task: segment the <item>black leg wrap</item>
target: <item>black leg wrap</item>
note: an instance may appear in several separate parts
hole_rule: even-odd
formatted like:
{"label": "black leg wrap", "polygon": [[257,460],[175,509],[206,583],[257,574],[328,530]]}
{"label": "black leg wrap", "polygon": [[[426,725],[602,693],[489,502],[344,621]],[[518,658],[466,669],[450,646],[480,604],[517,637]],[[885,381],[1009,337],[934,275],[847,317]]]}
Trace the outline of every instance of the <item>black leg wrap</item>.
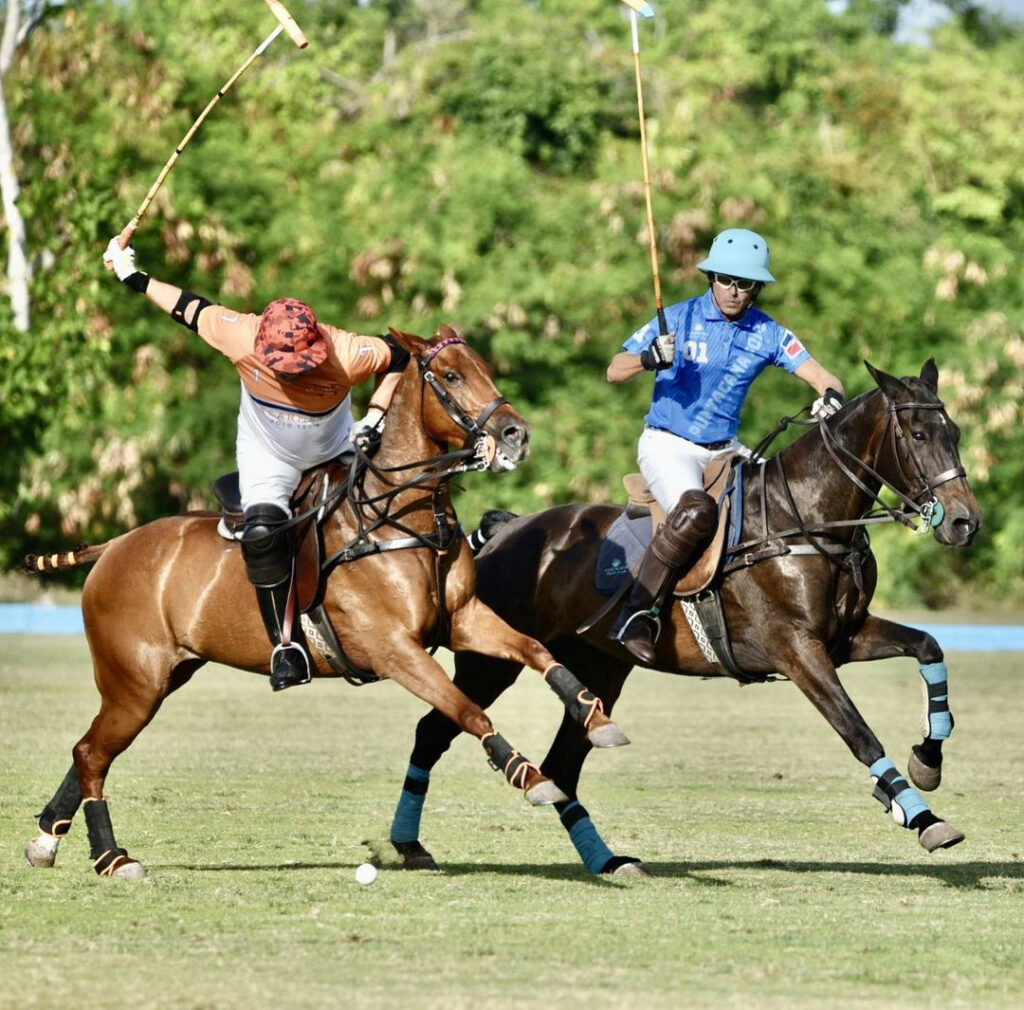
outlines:
{"label": "black leg wrap", "polygon": [[117,859],[126,855],[125,850],[117,848],[107,803],[105,800],[86,802],[84,809],[91,849],[90,853],[97,873],[101,874]]}
{"label": "black leg wrap", "polygon": [[495,733],[485,737],[482,742],[492,768],[499,771],[503,772],[510,785],[520,789],[525,789],[526,776],[530,766],[528,760],[520,754],[499,734]]}
{"label": "black leg wrap", "polygon": [[557,665],[550,668],[545,675],[546,681],[562,702],[571,718],[577,723],[585,726],[595,710],[601,710],[602,706],[598,698],[591,692],[564,666]]}
{"label": "black leg wrap", "polygon": [[45,833],[59,837],[65,835],[70,829],[72,820],[82,802],[82,795],[76,766],[72,765],[50,802],[39,815],[38,821],[40,830]]}
{"label": "black leg wrap", "polygon": [[573,801],[559,803],[555,805],[559,814],[560,820],[564,828],[567,832],[571,830],[574,825],[585,818],[589,817],[589,813],[583,805]]}
{"label": "black leg wrap", "polygon": [[930,809],[922,812],[911,820],[907,827],[920,833],[933,824],[939,823],[941,819],[934,814]]}

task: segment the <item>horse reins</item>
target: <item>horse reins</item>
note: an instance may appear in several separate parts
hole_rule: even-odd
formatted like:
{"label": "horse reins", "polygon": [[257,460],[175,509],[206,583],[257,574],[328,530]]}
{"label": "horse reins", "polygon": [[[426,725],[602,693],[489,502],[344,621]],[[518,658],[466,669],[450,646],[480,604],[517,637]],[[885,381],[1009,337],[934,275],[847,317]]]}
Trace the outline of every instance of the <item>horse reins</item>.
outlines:
{"label": "horse reins", "polygon": [[[774,457],[782,489],[798,526],[784,531],[769,532],[767,515],[766,461],[761,459],[761,514],[763,537],[740,544],[726,552],[735,555],[748,552],[734,567],[745,567],[759,560],[785,553],[807,553],[794,546],[751,553],[751,548],[777,543],[787,538],[801,536],[809,540],[809,549],[837,564],[842,555],[854,553],[853,546],[821,545],[817,538],[831,535],[829,531],[840,528],[862,528],[872,524],[897,521],[918,532],[926,532],[941,522],[944,514],[941,504],[934,494],[934,489],[949,481],[967,475],[963,466],[952,467],[932,477],[926,477],[916,457],[908,445],[898,420],[899,411],[915,409],[946,409],[942,401],[932,402],[916,401],[896,403],[886,398],[887,408],[886,426],[871,464],[866,463],[840,444],[827,423],[819,422],[819,431],[827,451],[842,473],[883,510],[883,514],[866,514],[857,519],[825,522],[810,527],[806,525],[793,497],[780,455]],[[899,498],[905,508],[896,509],[889,506],[846,465],[841,456],[864,471]],[[894,464],[907,490],[901,490],[877,471],[882,452],[886,445],[890,448]],[[773,432],[759,444],[754,454],[756,459],[789,423],[809,424],[794,418],[783,418]],[[899,449],[900,443],[916,474],[916,486],[909,478]],[[925,524],[917,527],[907,512],[915,513]],[[916,500],[929,493],[930,499],[921,506]]]}

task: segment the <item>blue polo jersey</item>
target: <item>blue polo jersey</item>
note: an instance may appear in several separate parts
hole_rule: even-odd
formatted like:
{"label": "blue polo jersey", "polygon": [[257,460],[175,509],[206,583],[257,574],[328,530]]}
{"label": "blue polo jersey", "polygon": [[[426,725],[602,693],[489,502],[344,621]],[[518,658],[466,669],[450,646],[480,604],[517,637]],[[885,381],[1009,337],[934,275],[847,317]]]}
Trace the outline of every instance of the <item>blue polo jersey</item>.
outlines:
{"label": "blue polo jersey", "polygon": [[[675,334],[675,352],[672,366],[656,372],[652,403],[644,422],[695,442],[708,443],[734,438],[739,428],[740,412],[751,382],[770,364],[793,372],[812,357],[795,335],[756,307],[751,307],[735,322],[725,319],[713,301],[710,289],[702,295],[664,309],[668,331]],[[660,333],[657,317],[631,335],[622,345],[625,351],[639,355]]]}

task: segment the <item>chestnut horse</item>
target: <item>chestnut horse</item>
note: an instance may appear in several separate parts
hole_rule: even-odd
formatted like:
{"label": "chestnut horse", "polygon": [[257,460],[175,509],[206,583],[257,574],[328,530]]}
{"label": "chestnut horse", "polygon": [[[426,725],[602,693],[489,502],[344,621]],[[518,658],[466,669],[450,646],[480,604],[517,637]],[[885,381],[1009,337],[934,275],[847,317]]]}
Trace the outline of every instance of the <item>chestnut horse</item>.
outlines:
{"label": "chestnut horse", "polygon": [[[742,466],[744,497],[741,543],[716,581],[737,664],[750,679],[763,680],[776,673],[794,682],[870,772],[875,795],[899,824],[915,830],[927,851],[956,844],[965,836],[933,813],[897,770],[843,688],[835,669],[845,663],[912,655],[918,660],[928,697],[925,718],[928,734],[913,750],[908,768],[913,782],[925,792],[939,786],[943,742],[952,729],[943,652],[931,636],[868,613],[877,571],[864,528],[867,522],[900,520],[946,545],[966,546],[982,521],[959,458],[959,432],[937,395],[937,368],[930,360],[917,378],[898,379],[867,366],[879,387],[851,401],[839,414],[813,428],[769,460]],[[586,684],[603,698],[609,714],[634,663],[627,651],[606,636],[613,612],[585,631],[576,632],[606,601],[595,589],[595,568],[601,542],[623,509],[608,505],[568,505],[521,518],[496,513],[473,537],[487,540],[477,559],[477,591],[509,623],[545,643],[560,661],[586,671]],[[542,768],[572,799],[555,806],[585,866],[593,873],[644,873],[641,862],[608,850],[576,795],[580,773],[590,747],[575,725],[564,719]],[[410,797],[403,791],[391,836],[401,850],[416,843],[420,865],[430,865],[429,855],[419,843],[419,817],[430,773],[458,730],[441,714],[432,711],[419,722],[410,764],[419,781],[418,807],[410,817]],[[657,671],[706,677],[726,675],[720,665],[706,657],[680,607],[666,607],[657,648]],[[521,668],[515,661],[465,653],[457,658],[455,684],[485,709],[514,682]],[[882,505],[882,514],[867,517],[884,485],[902,501],[900,512]]]}
{"label": "chestnut horse", "polygon": [[[348,657],[357,668],[395,681],[482,741],[491,763],[535,805],[565,799],[556,787],[497,733],[485,713],[461,693],[426,649],[434,644],[491,655],[538,670],[598,747],[629,742],[603,713],[601,703],[538,642],[511,628],[474,594],[474,561],[449,501],[448,480],[471,469],[510,470],[528,456],[529,429],[520,415],[500,396],[483,361],[453,330],[444,326],[432,342],[391,331],[412,354],[395,394],[380,447],[372,462],[360,454],[347,484],[343,467],[333,466],[334,491],[313,509],[328,513],[321,526],[327,561],[323,606]],[[186,683],[208,660],[268,675],[267,639],[238,545],[219,536],[217,513],[193,513],[154,521],[102,545],[26,562],[41,571],[95,562],[83,588],[82,609],[102,706],[89,729],[73,749],[74,764],[40,817],[40,833],[25,850],[31,866],[52,867],[59,843],[83,801],[95,870],[102,875],[139,878],[145,869],[116,844],[103,789],[111,763],[152,719],[166,697]],[[339,676],[314,653],[315,676]],[[444,452],[447,444],[464,445],[462,451]]]}

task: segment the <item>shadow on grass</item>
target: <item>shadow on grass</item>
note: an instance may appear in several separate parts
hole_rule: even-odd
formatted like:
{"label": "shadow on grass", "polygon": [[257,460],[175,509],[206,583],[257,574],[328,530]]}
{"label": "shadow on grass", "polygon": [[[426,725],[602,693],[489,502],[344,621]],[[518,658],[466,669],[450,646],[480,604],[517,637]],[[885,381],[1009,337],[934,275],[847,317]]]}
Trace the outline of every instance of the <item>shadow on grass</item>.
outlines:
{"label": "shadow on grass", "polygon": [[731,882],[716,878],[703,878],[701,874],[731,871],[769,871],[799,874],[830,874],[839,873],[852,875],[918,878],[931,878],[947,886],[964,890],[986,890],[991,888],[987,881],[996,878],[1024,879],[1024,862],[973,862],[945,865],[938,863],[914,863],[795,861],[765,859],[744,861],[665,862],[644,863],[654,877],[669,878],[692,878],[695,882],[710,886],[731,886]]}
{"label": "shadow on grass", "polygon": [[[846,874],[864,876],[931,878],[949,887],[964,890],[988,890],[992,879],[1024,879],[1024,862],[973,862],[950,865],[915,863],[789,861],[765,859],[686,862],[644,862],[653,879],[690,879],[697,885],[708,887],[731,887],[734,882],[712,875],[734,871],[765,871],[799,874]],[[629,882],[621,878],[594,876],[577,863],[534,864],[526,863],[445,863],[437,875],[472,877],[487,874],[557,880],[572,880],[601,885],[621,885]],[[163,864],[161,869],[200,872],[274,872],[335,870],[354,871],[356,865],[350,862],[323,861],[256,864]],[[414,871],[384,862],[382,872],[434,875],[435,871]]]}

